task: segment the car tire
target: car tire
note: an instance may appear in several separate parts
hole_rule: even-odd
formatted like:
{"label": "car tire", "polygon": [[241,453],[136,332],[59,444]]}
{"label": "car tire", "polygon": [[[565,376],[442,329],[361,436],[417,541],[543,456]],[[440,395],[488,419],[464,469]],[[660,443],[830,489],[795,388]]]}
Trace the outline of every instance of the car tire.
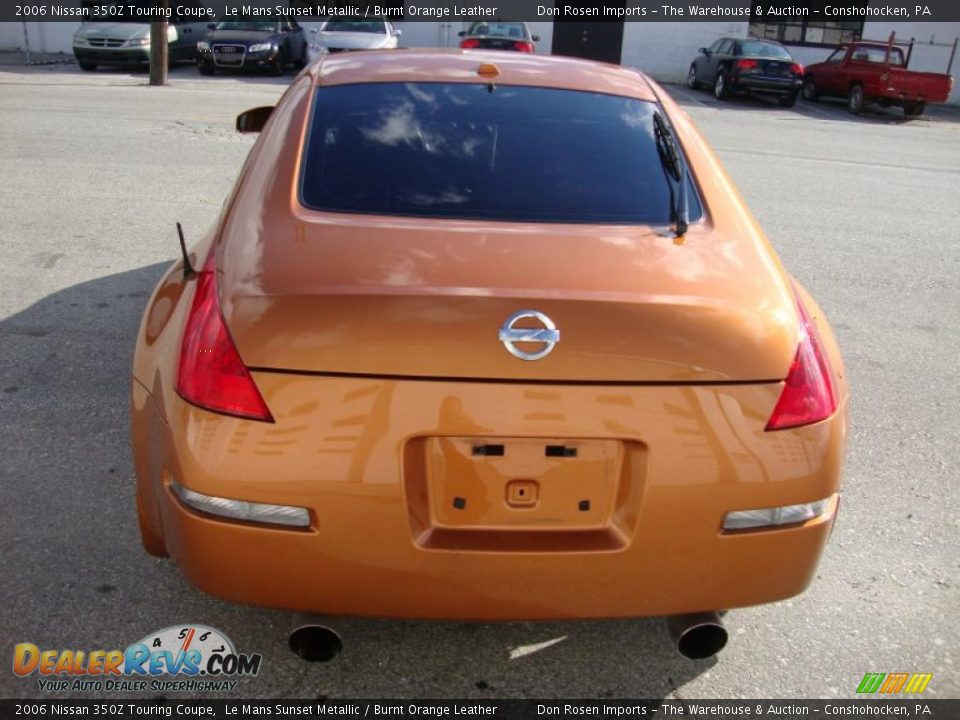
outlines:
{"label": "car tire", "polygon": [[809,77],[804,79],[802,87],[802,94],[804,99],[808,101],[816,101],[819,97],[819,93],[817,90],[813,77]]}
{"label": "car tire", "polygon": [[83,61],[78,61],[78,64],[81,70],[86,71],[95,71],[98,67],[96,63],[94,63]]}
{"label": "car tire", "polygon": [[854,85],[849,92],[847,105],[848,109],[852,114],[859,115],[863,112],[865,100],[863,89],[861,85]]}
{"label": "car tire", "polygon": [[791,94],[778,97],[778,103],[780,107],[784,108],[788,108],[792,107],[796,104],[798,97],[798,93],[791,93]]}
{"label": "car tire", "polygon": [[204,75],[211,76],[215,75],[216,69],[213,64],[203,63],[198,63],[198,69],[200,74]]}
{"label": "car tire", "polygon": [[916,102],[904,106],[904,112],[906,117],[913,118],[921,116],[925,112],[926,102]]}
{"label": "car tire", "polygon": [[279,77],[284,75],[285,69],[285,64],[283,60],[282,56],[278,56],[270,67],[270,73],[274,76]]}
{"label": "car tire", "polygon": [[714,85],[714,95],[716,99],[721,100],[727,99],[730,93],[726,82],[725,71],[721,70],[716,77]]}
{"label": "car tire", "polygon": [[696,89],[699,87],[699,83],[696,78],[696,70],[695,65],[692,64],[688,72],[687,79],[687,84],[688,88],[692,89]]}

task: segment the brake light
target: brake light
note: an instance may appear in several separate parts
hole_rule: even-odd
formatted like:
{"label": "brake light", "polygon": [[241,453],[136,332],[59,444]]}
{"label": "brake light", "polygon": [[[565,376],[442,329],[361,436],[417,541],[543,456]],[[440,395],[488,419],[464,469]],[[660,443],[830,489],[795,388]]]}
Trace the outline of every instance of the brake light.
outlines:
{"label": "brake light", "polygon": [[214,247],[210,251],[203,268],[197,277],[195,294],[182,339],[176,387],[177,392],[184,400],[199,407],[228,415],[272,422],[273,418],[249,372],[241,359],[224,321],[217,296]]}
{"label": "brake light", "polygon": [[836,411],[836,399],[829,368],[814,326],[798,298],[797,304],[801,328],[801,335],[799,345],[785,382],[783,390],[765,429],[769,431],[798,427],[818,422],[827,418]]}
{"label": "brake light", "polygon": [[532,53],[534,52],[534,46],[532,43],[520,41],[514,42],[514,49],[521,52]]}
{"label": "brake light", "polygon": [[790,69],[794,74],[803,76],[804,72],[804,68],[802,64],[797,63],[793,63],[790,65]]}
{"label": "brake light", "polygon": [[476,48],[480,46],[479,40],[471,38],[461,40],[460,48],[465,49],[471,49]]}
{"label": "brake light", "polygon": [[753,59],[742,59],[737,61],[736,68],[741,69],[750,69],[754,68],[758,66],[758,61]]}

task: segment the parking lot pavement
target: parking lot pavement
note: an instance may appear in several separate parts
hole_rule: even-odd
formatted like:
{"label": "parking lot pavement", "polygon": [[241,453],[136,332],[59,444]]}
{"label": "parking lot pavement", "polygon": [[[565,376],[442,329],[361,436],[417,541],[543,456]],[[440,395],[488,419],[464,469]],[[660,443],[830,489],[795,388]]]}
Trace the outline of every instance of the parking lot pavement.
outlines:
{"label": "parking lot pavement", "polygon": [[[864,672],[934,672],[927,697],[958,697],[960,527],[956,483],[960,476],[957,360],[960,355],[960,126],[952,109],[909,124],[892,117],[853,118],[840,104],[824,103],[787,110],[749,101],[716,102],[709,93],[669,88],[710,140],[791,272],[814,293],[838,332],[852,388],[849,454],[839,521],[813,587],[792,601],[729,612],[730,645],[715,659],[691,662],[676,655],[659,620],[486,624],[344,620],[345,653],[328,665],[304,664],[285,647],[291,614],[226,604],[192,590],[170,563],[145,556],[137,539],[127,421],[130,356],[141,310],[162,269],[177,256],[175,220],[195,239],[213,222],[253,140],[233,133],[234,115],[248,107],[272,103],[287,82],[263,78],[201,78],[192,67],[175,69],[171,88],[147,88],[145,74],[109,71],[85,74],[71,67],[0,68],[0,243],[0,367],[0,434],[3,444],[0,462],[0,652],[26,640],[48,649],[125,647],[154,630],[190,621],[220,628],[244,651],[264,654],[260,676],[244,680],[230,697],[851,697]],[[5,669],[0,672],[0,697],[41,697],[35,679],[19,679]],[[560,638],[561,642],[511,660],[511,650]]]}

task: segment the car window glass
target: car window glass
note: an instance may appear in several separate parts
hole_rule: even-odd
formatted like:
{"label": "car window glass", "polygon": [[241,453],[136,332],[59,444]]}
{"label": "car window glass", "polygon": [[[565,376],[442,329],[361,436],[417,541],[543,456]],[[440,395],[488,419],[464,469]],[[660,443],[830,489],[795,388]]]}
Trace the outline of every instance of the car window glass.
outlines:
{"label": "car window glass", "polygon": [[738,43],[737,54],[749,57],[771,58],[775,59],[792,60],[792,58],[785,48],[777,44],[768,42],[756,41],[743,41]]}
{"label": "car window glass", "polygon": [[222,21],[217,24],[216,29],[219,30],[241,31],[260,32],[276,32],[278,26],[276,22],[272,21],[261,21],[240,20],[236,21]]}
{"label": "car window glass", "polygon": [[[855,50],[852,59],[857,62],[872,63],[877,63],[881,64],[886,63],[887,57],[887,48],[883,46],[858,46]],[[902,51],[898,48],[891,48],[890,61],[892,65],[899,66],[903,65],[903,58]]]}
{"label": "car window glass", "polygon": [[720,54],[726,55],[731,54],[733,47],[733,42],[730,40],[724,40],[721,45],[717,52]]}
{"label": "car window glass", "polygon": [[380,21],[331,20],[326,23],[323,28],[323,32],[358,32],[384,34],[386,33],[385,23]]}
{"label": "car window glass", "polygon": [[723,42],[723,39],[717,40],[709,46],[708,51],[711,53],[716,53]]}
{"label": "car window glass", "polygon": [[[535,222],[669,224],[672,193],[653,138],[654,103],[607,94],[522,86],[499,86],[492,93],[484,83],[367,83],[318,88],[302,165],[301,200],[306,207],[329,211],[407,216]],[[691,219],[699,218],[703,211],[692,182],[688,191]]]}
{"label": "car window glass", "polygon": [[847,47],[841,47],[832,54],[827,58],[826,63],[838,63],[842,61],[845,56],[847,51]]}
{"label": "car window glass", "polygon": [[475,22],[469,28],[467,34],[471,36],[476,36],[508,38],[521,38],[526,36],[525,27],[522,23],[484,22]]}

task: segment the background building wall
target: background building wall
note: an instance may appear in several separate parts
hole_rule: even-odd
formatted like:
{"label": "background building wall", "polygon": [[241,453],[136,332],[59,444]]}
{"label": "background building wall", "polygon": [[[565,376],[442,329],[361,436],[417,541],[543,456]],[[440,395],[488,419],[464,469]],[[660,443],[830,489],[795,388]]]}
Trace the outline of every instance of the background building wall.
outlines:
{"label": "background building wall", "polygon": [[56,53],[57,52],[72,53],[72,36],[81,23],[73,21],[66,22],[0,22],[0,51],[20,51],[25,50],[24,25],[26,25],[30,48],[34,52]]}
{"label": "background building wall", "polygon": [[684,82],[688,70],[700,47],[707,47],[720,37],[747,37],[748,22],[658,22],[652,23],[626,22],[624,30],[622,57],[621,63],[626,66],[638,68],[662,82]]}

